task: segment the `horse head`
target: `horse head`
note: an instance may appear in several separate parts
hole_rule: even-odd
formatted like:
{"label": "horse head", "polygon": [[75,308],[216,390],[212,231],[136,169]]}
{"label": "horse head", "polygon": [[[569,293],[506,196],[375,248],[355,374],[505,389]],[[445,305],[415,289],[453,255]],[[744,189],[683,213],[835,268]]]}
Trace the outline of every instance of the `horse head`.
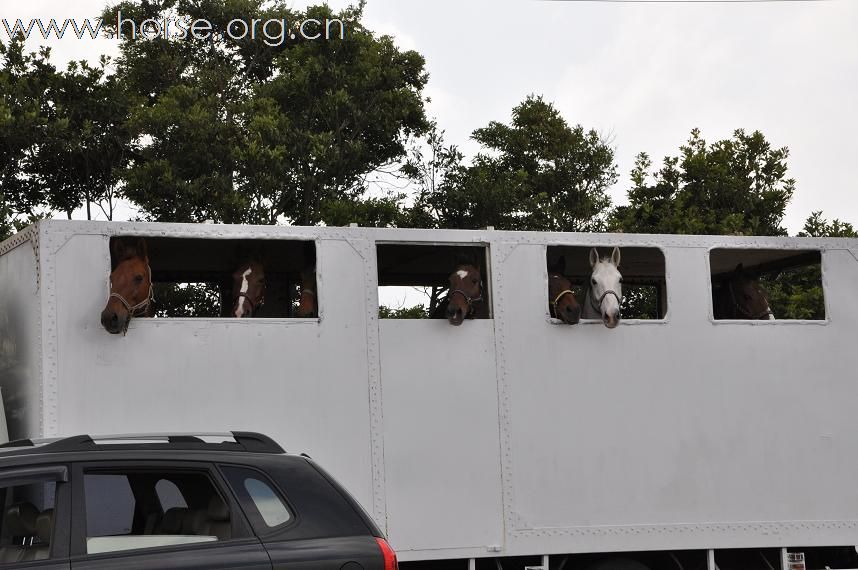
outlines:
{"label": "horse head", "polygon": [[146,243],[143,238],[114,238],[111,242],[111,254],[112,270],[110,276],[110,292],[106,306],[101,314],[101,322],[105,329],[112,334],[125,333],[132,318],[136,316],[150,316],[151,304],[153,297],[153,287]]}
{"label": "horse head", "polygon": [[548,279],[549,310],[551,317],[556,318],[567,324],[573,325],[579,322],[581,314],[581,308],[575,298],[572,288],[572,283],[568,278],[564,276],[565,270],[565,257],[561,257],[557,266],[549,268]]}
{"label": "horse head", "polygon": [[256,310],[264,304],[264,299],[266,286],[264,268],[261,262],[254,260],[248,260],[238,267],[232,275],[233,282],[232,293],[233,303],[231,314],[234,318],[252,317]]}
{"label": "horse head", "polygon": [[718,298],[715,304],[716,319],[772,320],[775,318],[768,301],[767,295],[757,279],[746,272],[742,263],[739,263],[732,273],[723,283],[718,293]]}
{"label": "horse head", "polygon": [[304,318],[313,318],[318,316],[317,289],[315,273],[315,268],[309,268],[301,272],[301,279],[299,303],[295,313],[297,317]]}
{"label": "horse head", "polygon": [[474,304],[482,301],[482,282],[481,273],[478,267],[471,263],[459,263],[454,272],[450,274],[449,279],[450,286],[447,300],[446,317],[450,324],[459,326],[465,318],[473,317],[476,310]]}
{"label": "horse head", "polygon": [[622,296],[622,277],[618,269],[620,262],[620,248],[614,247],[610,258],[600,258],[597,248],[592,248],[590,254],[590,262],[592,271],[585,301],[585,318],[601,318],[606,327],[615,328],[620,322],[620,308]]}

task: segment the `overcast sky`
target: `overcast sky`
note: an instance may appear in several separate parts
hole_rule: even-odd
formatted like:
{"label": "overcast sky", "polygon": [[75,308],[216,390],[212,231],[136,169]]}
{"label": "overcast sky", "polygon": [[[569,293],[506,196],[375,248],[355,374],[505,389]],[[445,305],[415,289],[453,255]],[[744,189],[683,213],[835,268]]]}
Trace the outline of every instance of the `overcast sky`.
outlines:
{"label": "overcast sky", "polygon": [[[364,23],[372,30],[393,35],[401,48],[418,50],[427,60],[429,111],[447,133],[447,139],[472,155],[478,148],[469,139],[471,132],[493,120],[508,122],[512,108],[533,92],[554,103],[569,123],[596,129],[611,138],[622,177],[612,192],[615,201],[623,203],[634,156],[644,150],[659,162],[667,154],[674,154],[696,126],[708,141],[729,137],[734,129],[761,130],[774,147],[789,146],[790,175],[797,180],[797,192],[787,212],[786,225],[794,235],[812,210],[823,210],[828,218],[837,217],[858,225],[858,184],[853,166],[858,158],[858,0],[739,2],[638,3],[532,0],[369,0]],[[103,0],[3,0],[2,18],[81,17],[98,15]],[[115,41],[67,39],[51,43],[57,62],[115,51]],[[328,3],[337,8],[349,2],[334,0]],[[309,2],[295,1],[292,5],[301,9]]]}

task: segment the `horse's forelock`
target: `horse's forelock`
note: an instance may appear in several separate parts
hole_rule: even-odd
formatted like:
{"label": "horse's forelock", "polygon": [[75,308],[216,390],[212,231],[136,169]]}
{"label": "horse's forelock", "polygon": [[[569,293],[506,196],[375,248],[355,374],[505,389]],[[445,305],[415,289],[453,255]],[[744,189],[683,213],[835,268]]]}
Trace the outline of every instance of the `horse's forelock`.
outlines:
{"label": "horse's forelock", "polygon": [[147,250],[145,242],[142,238],[114,238],[111,244],[111,260],[112,270],[115,270],[121,263],[130,259],[139,258],[143,260],[147,260]]}

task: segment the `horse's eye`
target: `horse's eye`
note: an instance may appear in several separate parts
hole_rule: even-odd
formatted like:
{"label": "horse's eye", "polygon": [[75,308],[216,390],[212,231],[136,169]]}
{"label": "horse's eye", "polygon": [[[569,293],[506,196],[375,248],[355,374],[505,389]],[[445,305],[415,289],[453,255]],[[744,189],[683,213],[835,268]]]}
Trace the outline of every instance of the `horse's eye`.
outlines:
{"label": "horse's eye", "polygon": [[144,278],[145,277],[141,274],[136,274],[138,275],[135,275],[134,279],[136,283],[142,283]]}
{"label": "horse's eye", "polygon": [[594,284],[594,287],[597,283],[595,279],[592,279],[591,282],[593,286]]}
{"label": "horse's eye", "polygon": [[623,279],[621,276],[619,279],[619,283],[623,284],[621,283],[623,283]]}
{"label": "horse's eye", "polygon": [[478,282],[478,280],[476,279],[472,279],[472,284],[477,284]]}

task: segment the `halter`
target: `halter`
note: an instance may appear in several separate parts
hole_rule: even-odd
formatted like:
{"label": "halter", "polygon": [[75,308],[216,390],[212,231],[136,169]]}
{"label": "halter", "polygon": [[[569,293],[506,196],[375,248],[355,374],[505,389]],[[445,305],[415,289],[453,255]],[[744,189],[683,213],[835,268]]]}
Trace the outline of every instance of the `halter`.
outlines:
{"label": "halter", "polygon": [[480,292],[477,297],[471,297],[461,289],[456,289],[450,292],[448,296],[448,303],[456,293],[460,294],[464,298],[466,302],[468,307],[468,311],[467,316],[472,315],[475,311],[473,304],[474,302],[478,302],[483,300],[482,293],[482,283],[480,283],[479,288]]}
{"label": "halter", "polygon": [[151,303],[155,301],[154,292],[154,285],[152,281],[152,274],[151,267],[147,262],[147,269],[149,280],[149,293],[145,299],[133,306],[119,293],[111,291],[108,298],[114,298],[118,299],[128,312],[128,316],[124,324],[123,331],[123,335],[126,334],[132,318],[145,314]]}
{"label": "halter", "polygon": [[557,319],[557,305],[562,298],[566,295],[573,295],[574,298],[574,292],[568,289],[567,289],[560,292],[553,301],[551,305],[552,311],[553,312],[552,317]]}
{"label": "halter", "polygon": [[[592,295],[588,295],[590,302],[592,308],[597,312],[601,313],[601,306],[605,297],[610,294],[614,296],[618,303],[618,306],[621,306],[621,300],[619,296],[615,291],[608,289],[602,294],[599,298],[598,304],[594,304],[594,299]],[[588,290],[592,293],[592,288]]]}
{"label": "halter", "polygon": [[771,316],[774,313],[766,302],[766,309],[765,309],[756,313],[752,313],[748,310],[740,305],[736,299],[733,287],[733,282],[729,280],[727,284],[731,299],[736,311],[750,320],[760,320],[767,315]]}

